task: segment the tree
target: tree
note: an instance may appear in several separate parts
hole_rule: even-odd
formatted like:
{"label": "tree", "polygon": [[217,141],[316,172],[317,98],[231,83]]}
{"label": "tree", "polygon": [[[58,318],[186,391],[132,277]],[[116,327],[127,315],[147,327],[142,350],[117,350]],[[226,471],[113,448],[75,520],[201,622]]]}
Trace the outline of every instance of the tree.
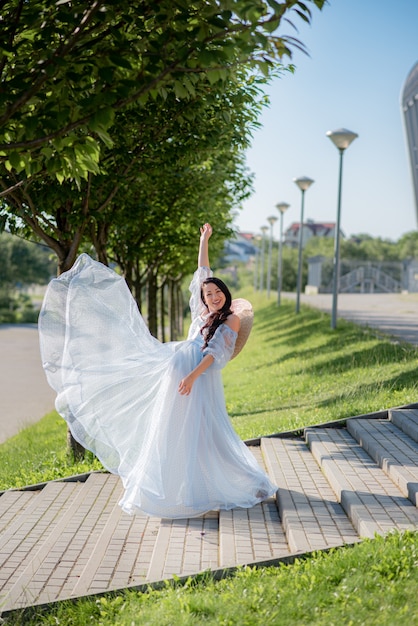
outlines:
{"label": "tree", "polygon": [[100,153],[103,145],[110,147],[115,137],[112,127],[116,113],[136,102],[152,109],[155,99],[164,98],[171,90],[179,100],[194,96],[197,83],[207,76],[212,83],[223,82],[240,64],[260,68],[266,74],[285,57],[289,57],[291,45],[302,46],[295,38],[275,34],[283,18],[291,13],[308,22],[311,18],[310,4],[322,9],[325,0],[287,0],[281,3],[270,0],[170,0],[121,0],[116,3],[103,0],[62,0],[52,3],[47,0],[3,0],[1,23],[3,39],[0,49],[0,158],[11,177],[3,183],[5,195],[28,178],[45,171],[59,180],[70,179],[79,182],[100,171]]}
{"label": "tree", "polygon": [[[123,203],[118,192],[132,179],[133,163],[137,169],[139,159],[144,169],[146,160],[153,157],[153,142],[143,138],[137,128],[131,139],[143,147],[130,156],[130,163],[123,163],[113,146],[119,139],[123,116],[133,112],[149,121],[167,100],[174,97],[177,102],[193,100],[207,82],[218,92],[236,73],[239,66],[260,70],[266,74],[291,55],[290,45],[302,46],[296,39],[275,34],[282,19],[292,13],[309,22],[311,5],[321,8],[326,0],[289,0],[279,3],[274,0],[161,0],[123,0],[113,3],[102,0],[61,0],[53,4],[46,0],[4,0],[2,4],[2,26],[3,42],[0,46],[0,178],[4,199],[1,223],[27,235],[32,234],[46,242],[58,255],[60,273],[71,267],[80,246],[89,240],[105,255],[110,229],[109,211],[115,217],[116,194],[123,209],[130,204],[128,192]],[[116,184],[109,174],[117,162],[123,173]],[[155,250],[155,240],[148,236],[146,250]],[[154,281],[156,268],[148,265],[149,280]],[[54,180],[61,184],[60,190],[51,184]],[[159,203],[147,201],[153,210]],[[158,151],[161,166],[163,150]],[[100,194],[91,193],[98,186]]]}
{"label": "tree", "polygon": [[412,231],[404,234],[396,243],[397,253],[400,260],[411,259],[418,259],[418,231]]}
{"label": "tree", "polygon": [[[109,237],[113,230],[114,247],[118,248],[117,259],[125,270],[130,258],[142,254],[143,265],[155,264],[150,243],[151,256],[144,254],[144,241],[162,224],[174,219],[186,223],[192,219],[197,223],[196,207],[205,205],[206,216],[210,203],[223,201],[224,221],[228,221],[228,210],[239,203],[248,191],[248,176],[241,165],[243,149],[249,144],[252,130],[256,126],[258,113],[264,101],[259,82],[242,71],[223,90],[202,82],[195,99],[179,101],[172,94],[155,105],[152,115],[136,104],[116,115],[117,140],[112,148],[105,148],[102,157],[102,172],[81,183],[33,180],[27,185],[14,189],[3,201],[3,211],[7,214],[10,228],[28,235],[34,231],[58,256],[58,274],[70,268],[83,241],[92,243],[100,260],[107,265]],[[159,245],[156,250],[157,258],[163,253],[167,259],[168,245]],[[130,285],[134,284],[134,277],[130,276]]]}
{"label": "tree", "polygon": [[0,286],[13,288],[19,285],[43,284],[47,283],[54,271],[54,264],[50,259],[48,251],[46,247],[37,245],[14,236],[9,233],[2,233],[0,236],[0,263],[1,267],[0,282]]}
{"label": "tree", "polygon": [[0,323],[27,322],[33,322],[37,320],[38,312],[34,309],[31,298],[22,288],[35,284],[46,284],[54,270],[54,265],[51,261],[46,247],[36,245],[7,233],[0,233],[0,264],[1,268],[0,279]]}

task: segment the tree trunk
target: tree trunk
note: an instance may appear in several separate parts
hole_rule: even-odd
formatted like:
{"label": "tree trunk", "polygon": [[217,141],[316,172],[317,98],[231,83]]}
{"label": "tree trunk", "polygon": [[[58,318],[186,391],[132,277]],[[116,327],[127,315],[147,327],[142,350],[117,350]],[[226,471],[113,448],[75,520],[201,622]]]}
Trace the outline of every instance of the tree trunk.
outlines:
{"label": "tree trunk", "polygon": [[155,274],[152,269],[149,269],[147,278],[148,294],[148,327],[151,334],[156,338],[158,334],[157,307],[157,279]]}
{"label": "tree trunk", "polygon": [[107,250],[108,236],[110,225],[104,222],[101,222],[96,225],[96,227],[92,226],[91,229],[91,237],[97,256],[98,261],[99,261],[108,267],[108,259]]}
{"label": "tree trunk", "polygon": [[67,430],[67,453],[70,459],[75,463],[81,461],[85,458],[85,448],[78,442],[74,438],[69,428]]}
{"label": "tree trunk", "polygon": [[183,295],[180,283],[176,283],[175,293],[176,303],[176,309],[177,313],[176,318],[177,328],[177,332],[179,336],[183,336],[184,332],[184,310]]}
{"label": "tree trunk", "polygon": [[161,341],[164,343],[166,340],[165,325],[166,310],[165,312],[165,290],[166,280],[161,284],[160,291],[160,327]]}
{"label": "tree trunk", "polygon": [[[77,239],[74,238],[73,245],[65,249],[63,248],[59,257],[57,276],[60,276],[63,272],[68,270],[71,268],[75,261],[78,248],[78,244]],[[80,443],[75,440],[69,428],[67,428],[67,456],[74,462],[78,462],[83,460],[85,456],[85,449]]]}
{"label": "tree trunk", "polygon": [[170,329],[170,337],[171,341],[177,341],[178,335],[177,331],[178,327],[177,319],[178,317],[177,303],[176,292],[176,284],[174,280],[170,279],[169,286],[170,291],[169,300]]}

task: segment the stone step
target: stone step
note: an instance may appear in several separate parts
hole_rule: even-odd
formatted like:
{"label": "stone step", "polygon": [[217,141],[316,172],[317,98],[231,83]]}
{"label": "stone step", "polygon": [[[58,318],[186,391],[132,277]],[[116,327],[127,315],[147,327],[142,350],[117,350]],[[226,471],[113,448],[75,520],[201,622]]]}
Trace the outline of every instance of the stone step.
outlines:
{"label": "stone step", "polygon": [[227,567],[237,565],[244,565],[262,561],[289,556],[290,552],[286,537],[282,527],[275,499],[271,498],[249,509],[238,508],[219,512],[219,567]]}
{"label": "stone step", "polygon": [[27,508],[33,498],[35,498],[38,494],[37,492],[29,491],[10,490],[3,493],[0,497],[0,533],[3,533],[14,519]]}
{"label": "stone step", "polygon": [[65,483],[49,483],[41,490],[31,497],[27,507],[14,518],[0,537],[0,607],[5,604],[4,599],[19,577],[24,569],[31,564],[34,554],[40,549],[48,534],[50,526],[58,518],[62,517],[62,509],[66,502],[72,498],[75,484],[66,485]]}
{"label": "stone step", "polygon": [[[88,561],[79,576],[78,581],[72,590],[71,596],[75,597],[134,586],[144,583],[149,580],[152,559],[157,554],[159,558],[166,558],[165,547],[161,545],[161,529],[166,527],[167,520],[148,516],[140,513],[131,516],[123,512],[118,503],[122,495],[122,484],[119,480],[117,492],[112,497],[110,514],[95,545],[90,549]],[[66,595],[67,591],[63,588],[62,595]],[[182,553],[179,560],[184,560]],[[157,548],[159,536],[160,542]]]}
{"label": "stone step", "polygon": [[153,582],[169,578],[174,575],[183,576],[218,567],[218,512],[210,512],[203,516],[194,518],[169,520],[165,519],[158,520],[157,532],[146,577],[146,581]]}
{"label": "stone step", "polygon": [[345,429],[321,428],[306,428],[305,434],[310,450],[324,473],[360,537],[373,538],[375,534],[385,534],[395,529],[401,530],[416,529],[418,522],[418,511],[410,501],[402,495],[399,489],[393,482],[375,463],[366,452]]}
{"label": "stone step", "polygon": [[[28,516],[26,511],[23,518],[28,518],[29,531],[26,535],[21,532],[10,543],[14,544],[6,565],[14,568],[13,574],[2,588],[3,610],[7,610],[10,605],[16,608],[48,602],[57,598],[63,585],[71,578],[73,567],[89,557],[88,553],[83,554],[86,541],[96,541],[100,534],[100,530],[106,518],[103,506],[109,501],[109,491],[114,489],[117,478],[110,476],[113,485],[109,485],[109,474],[94,474],[84,483],[49,483],[40,493],[37,499],[39,506]],[[20,562],[19,555],[27,555]],[[21,515],[17,520],[23,521]],[[85,520],[89,521],[86,528]]]}
{"label": "stone step", "polygon": [[404,431],[399,429],[392,421],[377,419],[349,419],[347,423],[347,429],[350,433],[377,464],[392,480],[399,488],[403,495],[410,499],[414,505],[418,507],[418,443],[411,439]]}
{"label": "stone step", "polygon": [[264,438],[260,442],[270,477],[278,485],[277,504],[291,553],[306,552],[359,541],[359,537],[332,489],[317,464],[305,442],[301,439]]}
{"label": "stone step", "polygon": [[[311,427],[305,430],[306,442],[301,438],[262,438],[260,446],[250,446],[252,453],[278,486],[277,498],[271,498],[252,508],[208,513],[202,517],[180,520],[163,520],[142,515],[129,516],[121,511],[118,504],[122,491],[121,479],[108,473],[92,473],[85,482],[52,482],[37,491],[5,492],[0,497],[0,604],[2,613],[9,610],[161,581],[176,576],[188,576],[210,569],[265,562],[309,551],[357,542],[363,536],[372,537],[396,529],[418,528],[418,511],[397,486],[378,466],[345,429]],[[407,435],[388,421],[371,420],[373,428],[385,428],[386,455],[392,438],[393,456],[405,455],[385,463],[391,467],[403,464],[411,472],[411,459],[417,445],[409,440],[410,452],[405,456]],[[369,427],[362,419],[352,428]],[[382,445],[382,435],[373,437]]]}
{"label": "stone step", "polygon": [[393,409],[389,411],[389,418],[392,423],[400,429],[412,439],[416,442],[418,442],[418,409]]}
{"label": "stone step", "polygon": [[[239,564],[243,565],[260,561],[267,561],[271,559],[285,557],[291,554],[281,522],[275,498],[270,498],[250,509],[235,509],[219,512],[219,567],[227,567]],[[260,446],[248,446],[263,471],[268,472],[265,456]]]}

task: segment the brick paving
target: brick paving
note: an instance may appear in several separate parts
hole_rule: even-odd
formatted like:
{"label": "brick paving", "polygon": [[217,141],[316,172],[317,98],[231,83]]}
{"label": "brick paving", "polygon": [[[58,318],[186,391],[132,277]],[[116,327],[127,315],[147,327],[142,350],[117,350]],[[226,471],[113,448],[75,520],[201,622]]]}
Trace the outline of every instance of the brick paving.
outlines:
{"label": "brick paving", "polygon": [[201,517],[182,520],[169,520],[123,513],[118,504],[123,487],[118,477],[105,473],[91,473],[85,481],[52,482],[36,490],[7,491],[0,496],[0,606],[3,613],[19,608],[154,583],[177,576],[193,575],[203,571],[256,563],[273,564],[290,556],[356,542],[375,534],[418,527],[418,513],[414,488],[418,480],[418,410],[394,410],[387,419],[350,419],[346,427],[310,427],[305,430],[304,436],[264,438],[250,448],[278,486],[277,496],[252,508],[208,513]]}

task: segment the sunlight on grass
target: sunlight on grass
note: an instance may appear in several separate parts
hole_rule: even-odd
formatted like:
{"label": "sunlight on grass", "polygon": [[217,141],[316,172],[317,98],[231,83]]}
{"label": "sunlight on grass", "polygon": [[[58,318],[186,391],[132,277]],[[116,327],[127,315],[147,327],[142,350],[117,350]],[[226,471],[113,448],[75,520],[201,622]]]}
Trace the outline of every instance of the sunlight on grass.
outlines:
{"label": "sunlight on grass", "polygon": [[99,462],[91,453],[87,453],[84,462],[74,463],[68,458],[66,446],[67,430],[66,423],[54,410],[42,419],[0,445],[0,490],[29,485],[47,481],[102,468]]}
{"label": "sunlight on grass", "polygon": [[416,401],[418,374],[417,347],[379,339],[374,332],[339,319],[337,330],[331,330],[329,315],[303,306],[297,316],[294,311],[294,303],[284,302],[280,308],[273,302],[269,304],[256,294],[247,296],[253,300],[255,308],[255,324],[250,338],[243,352],[226,367],[223,374],[228,412],[239,435],[245,439],[371,412]]}

